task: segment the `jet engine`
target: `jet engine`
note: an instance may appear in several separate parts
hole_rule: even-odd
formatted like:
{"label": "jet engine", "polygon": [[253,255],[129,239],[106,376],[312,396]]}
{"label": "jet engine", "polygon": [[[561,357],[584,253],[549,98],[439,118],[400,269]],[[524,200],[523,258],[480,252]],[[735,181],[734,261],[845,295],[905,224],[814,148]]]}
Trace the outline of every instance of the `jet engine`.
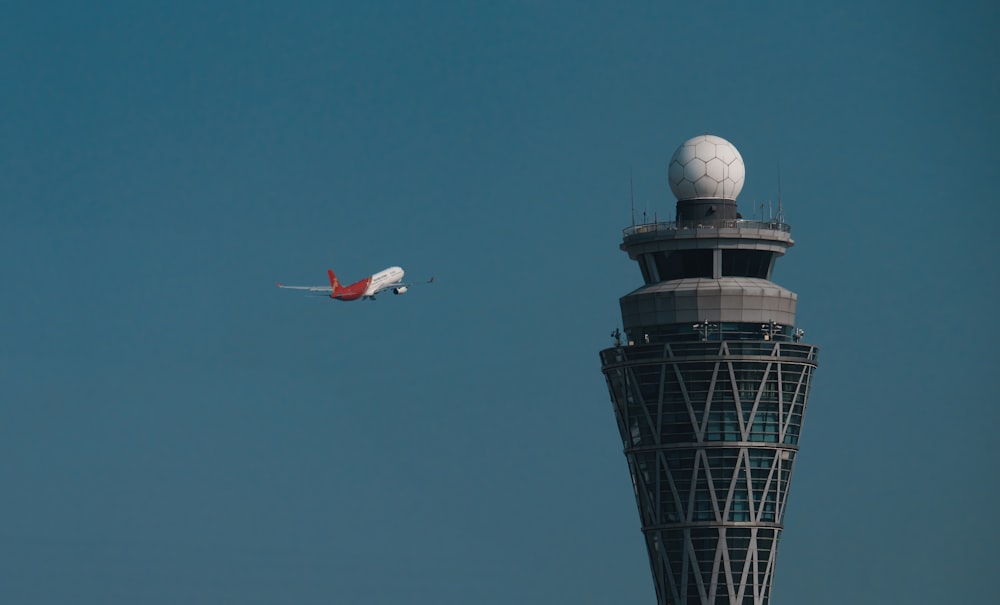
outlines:
{"label": "jet engine", "polygon": [[396,296],[397,295],[403,294],[407,292],[408,288],[404,286],[400,286],[400,287],[393,288],[393,292]]}

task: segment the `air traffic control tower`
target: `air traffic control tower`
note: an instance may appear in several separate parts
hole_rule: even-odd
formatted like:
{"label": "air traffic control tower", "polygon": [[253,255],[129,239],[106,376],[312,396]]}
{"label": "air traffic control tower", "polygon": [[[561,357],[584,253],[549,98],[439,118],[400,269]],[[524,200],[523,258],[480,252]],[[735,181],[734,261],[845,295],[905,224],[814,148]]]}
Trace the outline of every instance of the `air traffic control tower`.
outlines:
{"label": "air traffic control tower", "polygon": [[706,135],[687,140],[674,154],[669,167],[669,184],[677,199],[675,221],[638,224],[625,229],[621,249],[637,262],[645,284],[620,299],[624,335],[615,330],[615,346],[599,352],[632,479],[659,605],[768,605],[777,549],[811,380],[817,364],[817,347],[802,342],[803,332],[795,322],[797,295],[770,280],[775,262],[793,243],[788,225],[776,220],[745,220],[737,211],[736,200],[744,181],[744,163],[737,149],[723,138]]}

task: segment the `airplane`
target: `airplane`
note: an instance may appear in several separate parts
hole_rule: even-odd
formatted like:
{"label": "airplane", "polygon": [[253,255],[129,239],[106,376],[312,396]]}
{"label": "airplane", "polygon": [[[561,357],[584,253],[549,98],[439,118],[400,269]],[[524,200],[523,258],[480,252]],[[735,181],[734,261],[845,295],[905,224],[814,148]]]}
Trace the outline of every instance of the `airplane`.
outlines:
{"label": "airplane", "polygon": [[[305,290],[305,291],[327,293],[330,298],[343,301],[351,301],[359,299],[366,299],[375,300],[376,295],[383,291],[390,290],[397,296],[407,292],[412,283],[402,283],[404,272],[402,268],[395,266],[383,270],[347,286],[342,285],[332,270],[328,270],[330,286],[288,286],[278,282],[277,286],[284,289]],[[432,283],[435,279],[432,277],[425,283]]]}

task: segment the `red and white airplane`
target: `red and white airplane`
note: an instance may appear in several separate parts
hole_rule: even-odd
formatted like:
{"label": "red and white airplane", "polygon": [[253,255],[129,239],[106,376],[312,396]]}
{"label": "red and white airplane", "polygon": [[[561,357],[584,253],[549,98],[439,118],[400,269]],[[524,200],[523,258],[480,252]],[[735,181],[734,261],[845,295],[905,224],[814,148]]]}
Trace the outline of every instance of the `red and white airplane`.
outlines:
{"label": "red and white airplane", "polygon": [[[328,294],[330,298],[345,301],[351,301],[363,298],[374,300],[378,293],[388,290],[392,290],[393,294],[399,295],[407,292],[410,284],[401,282],[405,273],[402,268],[395,266],[383,270],[347,286],[342,285],[332,270],[328,270],[330,286],[289,286],[277,283],[278,288],[301,290]],[[425,283],[433,283],[433,277]]]}

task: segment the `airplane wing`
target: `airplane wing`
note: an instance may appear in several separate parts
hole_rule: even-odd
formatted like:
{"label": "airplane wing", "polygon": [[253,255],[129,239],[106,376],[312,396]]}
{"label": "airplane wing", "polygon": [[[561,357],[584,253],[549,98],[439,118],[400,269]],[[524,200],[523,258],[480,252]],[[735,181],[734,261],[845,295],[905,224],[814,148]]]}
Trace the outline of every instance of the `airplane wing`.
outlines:
{"label": "airplane wing", "polygon": [[331,286],[293,286],[285,285],[279,282],[275,285],[280,288],[285,289],[301,290],[315,292],[320,292],[331,293],[333,290]]}

